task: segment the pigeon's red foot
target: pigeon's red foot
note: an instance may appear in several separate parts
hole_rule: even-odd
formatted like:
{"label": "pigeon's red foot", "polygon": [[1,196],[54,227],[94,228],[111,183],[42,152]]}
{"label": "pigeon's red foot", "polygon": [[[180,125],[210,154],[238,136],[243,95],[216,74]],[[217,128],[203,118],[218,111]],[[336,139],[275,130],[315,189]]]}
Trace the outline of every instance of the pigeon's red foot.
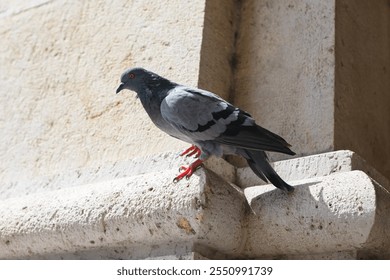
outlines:
{"label": "pigeon's red foot", "polygon": [[201,151],[197,146],[193,145],[187,149],[180,154],[180,156],[182,156],[186,155],[186,157],[189,157],[194,155],[195,158],[197,158],[201,155]]}
{"label": "pigeon's red foot", "polygon": [[187,180],[191,177],[194,172],[202,166],[203,161],[199,159],[192,163],[187,167],[183,166],[179,169],[180,174],[173,179],[175,180],[173,180],[175,183],[179,181],[185,177]]}

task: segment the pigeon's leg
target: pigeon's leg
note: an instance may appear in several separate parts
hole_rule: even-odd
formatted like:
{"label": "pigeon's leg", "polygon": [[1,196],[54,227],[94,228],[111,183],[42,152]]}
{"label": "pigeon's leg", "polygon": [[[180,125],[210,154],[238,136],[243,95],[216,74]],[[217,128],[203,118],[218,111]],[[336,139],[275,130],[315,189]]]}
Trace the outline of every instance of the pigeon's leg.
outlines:
{"label": "pigeon's leg", "polygon": [[186,155],[186,157],[189,157],[195,155],[195,158],[197,158],[201,155],[201,151],[197,146],[193,145],[187,149],[180,154],[180,156],[182,156]]}
{"label": "pigeon's leg", "polygon": [[185,177],[187,179],[189,179],[195,171],[201,167],[204,160],[198,159],[196,161],[192,163],[187,167],[183,166],[180,168],[180,172],[181,172],[178,176],[177,175],[173,181],[176,183]]}

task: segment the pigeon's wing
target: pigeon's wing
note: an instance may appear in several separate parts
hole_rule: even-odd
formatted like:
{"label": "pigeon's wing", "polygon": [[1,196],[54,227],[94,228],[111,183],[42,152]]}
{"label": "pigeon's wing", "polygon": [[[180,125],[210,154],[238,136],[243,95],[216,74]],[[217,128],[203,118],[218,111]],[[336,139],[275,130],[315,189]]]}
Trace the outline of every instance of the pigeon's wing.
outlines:
{"label": "pigeon's wing", "polygon": [[232,115],[234,108],[228,103],[212,93],[206,91],[179,86],[171,90],[162,102],[160,107],[162,117],[168,122],[175,127],[182,133],[194,141],[200,141],[213,140],[226,130],[226,125],[233,121],[235,117]]}
{"label": "pigeon's wing", "polygon": [[163,118],[178,130],[181,134],[195,142],[200,141],[214,141],[221,144],[248,149],[282,152],[292,154],[288,144],[283,138],[257,125],[252,117],[246,112],[225,101],[216,95],[204,90],[195,89],[182,86],[178,86],[171,90],[161,104],[161,114]]}

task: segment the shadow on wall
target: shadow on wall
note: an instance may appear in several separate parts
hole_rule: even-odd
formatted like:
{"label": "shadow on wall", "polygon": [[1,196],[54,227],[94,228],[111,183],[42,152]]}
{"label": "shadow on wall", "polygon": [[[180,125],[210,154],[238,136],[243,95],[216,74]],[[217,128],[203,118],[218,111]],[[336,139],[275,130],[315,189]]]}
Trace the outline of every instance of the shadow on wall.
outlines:
{"label": "shadow on wall", "polygon": [[336,54],[335,107],[335,149],[347,149],[355,151],[386,177],[390,178],[390,84],[389,72],[390,68],[390,14],[389,0],[381,1],[336,1]]}

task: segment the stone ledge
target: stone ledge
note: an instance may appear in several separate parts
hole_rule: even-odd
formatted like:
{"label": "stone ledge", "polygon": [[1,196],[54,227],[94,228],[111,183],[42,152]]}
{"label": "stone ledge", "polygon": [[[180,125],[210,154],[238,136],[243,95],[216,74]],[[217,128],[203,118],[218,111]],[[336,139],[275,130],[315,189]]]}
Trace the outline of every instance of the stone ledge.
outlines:
{"label": "stone ledge", "polygon": [[[245,205],[243,196],[238,191],[211,172],[201,171],[189,181],[184,180],[177,184],[171,183],[175,173],[171,170],[164,173],[152,173],[83,186],[79,188],[71,188],[36,194],[19,198],[4,199],[0,206],[0,258],[36,258],[45,255],[55,255],[59,257],[84,251],[120,246],[126,243],[128,248],[135,248],[127,258],[152,257],[138,254],[146,249],[157,252],[159,246],[183,247],[175,244],[187,244],[187,248],[192,248],[195,242],[205,248],[231,253],[239,251],[241,246],[241,226]],[[136,249],[143,246],[144,250]]]}
{"label": "stone ledge", "polygon": [[[283,166],[297,167],[296,177],[308,176],[315,165],[318,174],[330,175],[288,181],[297,188],[290,196],[270,185],[248,186],[243,190],[223,180],[233,178],[235,173],[231,166],[223,161],[208,162],[222,177],[202,168],[188,181],[184,180],[177,184],[172,183],[176,170],[164,170],[164,160],[158,173],[137,174],[136,169],[131,169],[134,175],[72,187],[39,192],[26,196],[2,200],[0,207],[0,258],[7,259],[29,258],[104,259],[108,258],[123,259],[172,258],[190,259],[199,256],[210,258],[282,258],[286,259],[303,258],[346,258],[384,256],[390,247],[388,239],[390,228],[388,221],[389,211],[389,192],[362,171],[353,171],[348,157],[332,156],[328,153],[299,159],[294,159],[276,163],[277,169]],[[242,173],[249,170],[239,169],[236,183],[243,180]],[[335,158],[342,159],[338,164],[321,164]],[[344,151],[333,154],[349,154]],[[306,175],[300,170],[309,171]]]}
{"label": "stone ledge", "polygon": [[252,257],[315,254],[327,252],[349,251],[353,248],[362,248],[367,240],[375,220],[376,200],[374,183],[366,174],[360,171],[352,171],[350,172],[336,173],[332,175],[296,181],[292,184],[296,186],[295,192],[290,195],[281,196],[271,185],[250,187],[245,189],[245,194],[253,211],[248,217],[248,238],[246,250]]}

